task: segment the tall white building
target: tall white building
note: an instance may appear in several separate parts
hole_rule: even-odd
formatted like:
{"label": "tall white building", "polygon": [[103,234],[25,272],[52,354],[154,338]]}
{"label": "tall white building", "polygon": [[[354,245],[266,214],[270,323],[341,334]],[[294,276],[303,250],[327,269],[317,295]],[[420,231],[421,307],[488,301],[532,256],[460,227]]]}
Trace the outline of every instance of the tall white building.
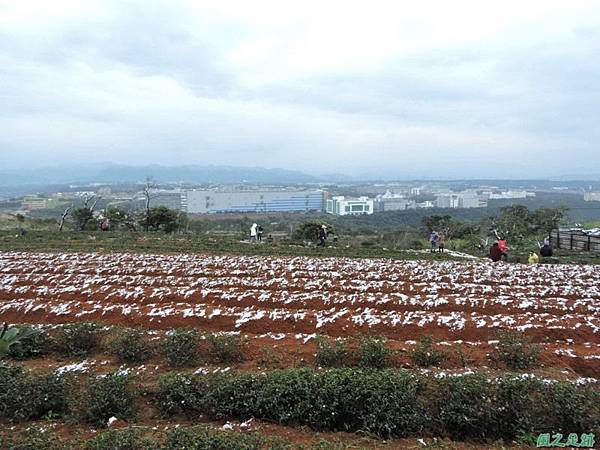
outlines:
{"label": "tall white building", "polygon": [[593,201],[600,201],[600,192],[585,192],[584,195],[584,201],[588,202]]}
{"label": "tall white building", "polygon": [[374,210],[374,200],[367,197],[351,198],[346,198],[343,196],[335,196],[327,200],[326,212],[331,214],[343,216],[346,215],[354,215],[373,214]]}

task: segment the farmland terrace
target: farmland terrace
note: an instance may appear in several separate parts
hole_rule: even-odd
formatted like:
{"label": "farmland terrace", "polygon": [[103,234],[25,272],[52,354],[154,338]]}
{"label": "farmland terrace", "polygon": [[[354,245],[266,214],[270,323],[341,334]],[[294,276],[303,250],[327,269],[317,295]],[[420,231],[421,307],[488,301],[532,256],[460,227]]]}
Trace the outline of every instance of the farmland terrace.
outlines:
{"label": "farmland terrace", "polygon": [[432,335],[440,347],[461,344],[471,348],[476,364],[487,365],[486,357],[499,331],[510,330],[523,333],[544,347],[543,360],[546,365],[567,368],[584,377],[600,373],[600,273],[598,266],[493,264],[485,262],[429,261],[406,261],[334,258],[238,256],[7,252],[0,254],[0,319],[12,323],[31,323],[42,324],[95,321],[116,325],[141,325],[149,329],[162,330],[184,326],[212,332],[232,332],[294,348],[310,358],[313,348],[302,349],[318,334],[340,337],[356,336],[361,333],[386,336],[397,351],[408,351],[422,335]]}

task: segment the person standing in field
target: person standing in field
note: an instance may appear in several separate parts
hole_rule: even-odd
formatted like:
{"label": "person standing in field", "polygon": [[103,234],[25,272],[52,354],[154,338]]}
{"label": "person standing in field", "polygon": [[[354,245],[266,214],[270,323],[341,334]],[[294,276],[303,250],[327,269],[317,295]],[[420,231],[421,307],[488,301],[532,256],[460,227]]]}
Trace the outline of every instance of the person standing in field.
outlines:
{"label": "person standing in field", "polygon": [[489,257],[493,262],[497,262],[501,260],[502,258],[502,253],[500,249],[499,244],[500,243],[496,242],[490,247],[489,252]]}
{"label": "person standing in field", "polygon": [[439,233],[438,238],[438,252],[440,253],[444,253],[445,247],[445,237],[444,233]]}
{"label": "person standing in field", "polygon": [[528,258],[528,263],[531,265],[536,264],[539,262],[539,258],[536,252],[532,251],[531,251]]}
{"label": "person standing in field", "polygon": [[553,255],[553,250],[551,246],[549,245],[543,245],[540,249],[540,255],[543,257],[552,257]]}
{"label": "person standing in field", "polygon": [[436,231],[432,231],[431,235],[430,235],[429,239],[431,246],[431,253],[435,253],[437,251],[438,243],[439,236]]}
{"label": "person standing in field", "polygon": [[508,260],[508,255],[507,253],[508,249],[505,238],[500,238],[498,241],[498,246],[500,250],[501,254],[501,258],[504,262]]}
{"label": "person standing in field", "polygon": [[258,242],[262,242],[263,228],[262,226],[258,226],[257,231],[257,238]]}
{"label": "person standing in field", "polygon": [[250,233],[250,241],[251,243],[255,243],[257,240],[257,224],[255,223],[251,226]]}
{"label": "person standing in field", "polygon": [[327,238],[327,226],[325,225],[321,225],[323,226],[319,229],[318,236],[318,242],[319,240],[318,246],[325,246],[325,242]]}

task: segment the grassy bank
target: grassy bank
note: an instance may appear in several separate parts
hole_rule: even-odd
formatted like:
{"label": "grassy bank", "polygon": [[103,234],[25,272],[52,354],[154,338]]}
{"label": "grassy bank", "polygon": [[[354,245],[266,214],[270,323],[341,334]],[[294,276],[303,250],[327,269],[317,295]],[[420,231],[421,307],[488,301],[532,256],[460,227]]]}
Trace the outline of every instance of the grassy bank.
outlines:
{"label": "grassy bank", "polygon": [[352,240],[342,241],[334,246],[330,243],[327,247],[305,246],[299,243],[284,239],[275,240],[271,243],[264,241],[260,244],[253,245],[230,236],[211,236],[196,234],[179,234],[119,232],[31,231],[22,237],[13,231],[0,231],[0,251],[39,251],[84,252],[113,252],[227,254],[238,255],[345,257],[409,259],[453,259],[447,255],[437,255],[394,251],[386,248],[372,245],[366,246]]}

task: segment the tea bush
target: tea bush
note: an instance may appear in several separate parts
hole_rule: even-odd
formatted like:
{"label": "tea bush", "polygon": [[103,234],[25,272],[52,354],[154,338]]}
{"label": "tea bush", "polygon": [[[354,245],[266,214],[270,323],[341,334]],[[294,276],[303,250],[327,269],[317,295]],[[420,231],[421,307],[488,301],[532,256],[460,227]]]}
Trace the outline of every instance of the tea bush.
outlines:
{"label": "tea bush", "polygon": [[538,345],[531,344],[527,338],[516,333],[508,332],[499,335],[498,342],[491,355],[492,361],[504,365],[510,370],[520,370],[529,369],[537,363],[541,349]]}
{"label": "tea bush", "polygon": [[11,347],[9,351],[9,356],[14,359],[21,360],[39,357],[42,356],[48,352],[48,340],[47,335],[44,331],[36,329],[32,333],[21,339],[20,343]]}
{"label": "tea bush", "polygon": [[244,361],[245,357],[243,350],[244,341],[238,335],[216,334],[211,334],[206,337],[208,348],[208,353],[212,360],[219,363],[231,363]]}
{"label": "tea bush", "polygon": [[347,368],[320,371],[305,368],[259,373],[248,373],[202,376],[187,374],[170,374],[162,377],[155,397],[158,407],[165,416],[184,415],[193,418],[203,415],[214,420],[235,418],[245,420],[254,417],[287,425],[307,425],[317,430],[371,433],[383,437],[403,437],[425,433],[460,440],[514,440],[525,431],[563,430],[567,433],[597,430],[600,426],[600,405],[598,392],[592,389],[582,389],[570,383],[543,382],[538,379],[511,374],[491,380],[483,373],[427,379],[409,372],[391,369],[371,370]]}
{"label": "tea bush", "polygon": [[359,367],[366,368],[385,368],[389,363],[389,358],[391,354],[390,349],[386,347],[386,339],[382,337],[362,336],[359,338],[358,361]]}
{"label": "tea bush", "polygon": [[12,421],[19,421],[37,419],[44,417],[49,413],[63,414],[66,408],[65,399],[67,384],[64,377],[59,377],[51,372],[36,372],[26,371],[21,367],[4,365],[0,365],[0,419]]}
{"label": "tea bush", "polygon": [[149,438],[144,436],[144,430],[139,428],[124,428],[122,429],[108,430],[96,436],[85,443],[85,449],[90,450],[155,450],[158,446]]}
{"label": "tea bush", "polygon": [[463,440],[467,438],[476,439],[484,439],[488,436],[496,435],[497,426],[496,415],[497,410],[494,400],[495,389],[493,384],[489,382],[485,374],[472,374],[463,376],[443,378],[438,384],[438,389],[436,393],[439,397],[437,408],[439,413],[439,420],[443,429],[447,431],[453,439]]}
{"label": "tea bush", "polygon": [[339,367],[348,365],[349,352],[345,341],[334,340],[332,345],[331,340],[321,336],[317,336],[316,341],[317,348],[316,355],[316,365],[323,367]]}
{"label": "tea bush", "polygon": [[145,330],[141,328],[133,329],[117,329],[114,335],[110,340],[108,344],[108,349],[110,353],[116,356],[120,361],[124,362],[137,363],[146,361],[152,355],[152,349],[150,341]]}
{"label": "tea bush", "polygon": [[569,382],[547,382],[532,377],[508,374],[492,382],[482,374],[473,374],[460,377],[450,377],[439,382],[437,393],[439,397],[439,417],[444,429],[453,439],[473,439],[477,440],[514,439],[525,432],[540,433],[550,430],[567,434],[588,432],[600,428],[600,407],[598,403],[599,393],[591,388],[582,389]]}
{"label": "tea bush", "polygon": [[163,431],[151,430],[147,427],[131,427],[105,431],[87,440],[76,438],[69,441],[59,440],[59,436],[55,433],[39,427],[31,427],[26,430],[18,432],[0,430],[0,448],[10,450],[267,450],[290,450],[294,449],[317,450],[341,450],[362,448],[340,442],[321,440],[311,445],[294,445],[282,438],[262,435],[258,433],[243,433],[235,431],[225,431],[202,425],[197,426],[179,427]]}
{"label": "tea bush", "polygon": [[434,346],[433,336],[423,336],[417,346],[411,353],[411,357],[413,361],[417,366],[427,368],[433,366],[437,366],[447,358],[447,355],[443,352],[436,350]]}
{"label": "tea bush", "polygon": [[198,427],[179,428],[167,431],[165,442],[160,449],[165,450],[179,450],[183,449],[196,450],[202,450],[206,449],[217,450],[259,450],[267,448],[271,450],[284,450],[293,448],[288,443],[280,439],[267,438],[258,434],[242,434],[238,432],[234,432],[218,431],[206,426],[196,426]]}
{"label": "tea bush", "polygon": [[54,349],[65,356],[87,356],[98,347],[103,333],[98,324],[94,323],[70,323],[62,326],[57,330],[54,339]]}
{"label": "tea bush", "polygon": [[116,372],[105,375],[92,376],[87,379],[80,397],[73,399],[73,408],[78,419],[88,422],[97,426],[101,426],[105,425],[110,417],[114,416],[120,419],[126,420],[133,417],[134,413],[133,405],[134,401],[134,396],[133,389],[130,383],[131,377],[125,374]]}
{"label": "tea bush", "polygon": [[19,432],[10,432],[9,434],[5,435],[0,434],[0,448],[10,450],[67,450],[67,447],[61,444],[58,440],[57,435],[53,432],[43,428],[33,426]]}
{"label": "tea bush", "polygon": [[417,378],[404,372],[392,370],[376,371],[351,369],[347,368],[319,372],[309,369],[294,369],[275,371],[264,374],[245,374],[211,376],[177,375],[167,375],[161,379],[156,397],[159,409],[166,415],[183,414],[193,418],[203,413],[212,419],[234,418],[245,419],[257,417],[288,425],[306,425],[325,430],[363,431],[383,435],[406,435],[411,432],[423,429],[426,416],[422,403],[417,396],[422,386]]}
{"label": "tea bush", "polygon": [[169,364],[174,367],[182,367],[190,364],[197,358],[198,352],[198,345],[200,338],[199,333],[193,329],[176,329],[168,332],[162,343],[162,347]]}
{"label": "tea bush", "polygon": [[534,406],[536,430],[551,430],[564,433],[586,433],[600,431],[600,393],[593,387],[579,388],[568,381],[548,384],[542,384]]}
{"label": "tea bush", "polygon": [[203,399],[205,386],[202,378],[191,374],[179,373],[169,373],[160,377],[154,394],[155,400],[161,414],[165,417],[169,417],[179,415],[184,415],[192,419],[197,417],[205,411]]}

